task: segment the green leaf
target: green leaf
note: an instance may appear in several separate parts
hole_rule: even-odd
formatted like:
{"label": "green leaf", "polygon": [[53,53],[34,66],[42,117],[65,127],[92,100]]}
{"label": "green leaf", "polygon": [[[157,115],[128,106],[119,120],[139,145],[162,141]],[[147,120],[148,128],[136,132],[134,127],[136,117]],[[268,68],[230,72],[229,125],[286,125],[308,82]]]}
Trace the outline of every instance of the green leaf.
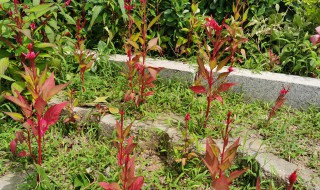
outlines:
{"label": "green leaf", "polygon": [[34,45],[35,47],[40,48],[44,48],[53,47],[51,48],[56,47],[56,45],[52,43],[38,43]]}
{"label": "green leaf", "polygon": [[40,0],[33,0],[33,6],[36,6],[40,4]]}
{"label": "green leaf", "polygon": [[94,6],[92,10],[93,14],[92,15],[92,19],[91,17],[89,28],[88,26],[88,31],[90,31],[96,19],[103,8],[102,6]]}
{"label": "green leaf", "polygon": [[45,4],[42,4],[35,6],[32,8],[28,10],[25,11],[27,12],[38,12],[43,11],[47,9],[53,5],[53,3],[49,3]]}
{"label": "green leaf", "polygon": [[161,17],[162,13],[158,15],[152,19],[148,26],[148,30],[157,22],[160,17]]}
{"label": "green leaf", "polygon": [[0,61],[0,74],[4,75],[4,74],[7,69],[9,65],[9,58],[5,57],[7,58],[2,58]]}
{"label": "green leaf", "polygon": [[25,89],[25,83],[23,82],[15,82],[11,84],[11,90],[14,96],[16,97],[18,96],[15,90],[17,90],[19,93]]}
{"label": "green leaf", "polygon": [[115,114],[119,113],[119,109],[115,107],[109,107],[109,109],[110,113]]}
{"label": "green leaf", "polygon": [[0,4],[6,3],[11,1],[9,0],[0,0]]}
{"label": "green leaf", "polygon": [[45,27],[45,31],[50,42],[50,43],[54,43],[55,38],[55,34],[51,27],[50,28],[47,24]]}
{"label": "green leaf", "polygon": [[118,3],[121,10],[123,19],[126,20],[128,18],[126,12],[124,8],[124,0],[118,0]]}
{"label": "green leaf", "polygon": [[8,76],[1,74],[0,75],[0,80],[1,78],[11,81],[15,81],[15,80]]}
{"label": "green leaf", "polygon": [[108,101],[105,100],[109,97],[99,97],[95,99],[94,102],[99,103],[103,103]]}
{"label": "green leaf", "polygon": [[23,122],[24,120],[23,114],[22,116],[20,113],[10,112],[3,112],[6,114],[12,118],[12,119],[16,121]]}

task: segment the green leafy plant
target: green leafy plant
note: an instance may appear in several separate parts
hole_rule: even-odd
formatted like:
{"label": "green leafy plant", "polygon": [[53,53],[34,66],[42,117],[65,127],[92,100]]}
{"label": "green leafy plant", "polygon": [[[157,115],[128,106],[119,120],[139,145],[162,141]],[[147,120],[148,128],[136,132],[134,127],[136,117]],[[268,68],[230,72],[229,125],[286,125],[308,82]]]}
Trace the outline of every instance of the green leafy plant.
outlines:
{"label": "green leafy plant", "polygon": [[[38,75],[36,70],[35,61],[38,54],[33,51],[33,44],[28,45],[29,53],[23,54],[30,63],[30,68],[24,64],[25,72],[20,74],[25,80],[27,84],[27,88],[32,97],[32,102],[28,103],[27,99],[16,90],[15,96],[4,95],[4,97],[12,102],[21,108],[22,113],[6,112],[5,113],[15,120],[22,123],[22,124],[25,129],[17,132],[16,137],[10,144],[10,149],[12,154],[16,155],[16,148],[18,143],[26,142],[28,146],[28,152],[24,150],[17,154],[19,157],[30,156],[40,167],[42,164],[42,146],[45,133],[49,128],[50,126],[55,125],[59,118],[62,109],[66,106],[67,102],[54,105],[47,109],[47,102],[56,94],[68,85],[68,84],[55,85],[53,72],[48,79],[46,76],[47,74],[47,69],[44,70],[41,75]],[[37,160],[32,148],[32,140],[35,139],[37,144]],[[40,182],[40,175],[38,175],[38,182]],[[26,133],[28,137],[24,137]]]}

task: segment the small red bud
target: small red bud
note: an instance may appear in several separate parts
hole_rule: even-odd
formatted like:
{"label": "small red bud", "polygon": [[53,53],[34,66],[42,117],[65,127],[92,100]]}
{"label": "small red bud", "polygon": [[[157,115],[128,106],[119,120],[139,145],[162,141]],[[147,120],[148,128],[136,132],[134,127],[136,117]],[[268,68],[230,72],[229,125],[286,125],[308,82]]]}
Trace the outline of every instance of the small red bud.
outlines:
{"label": "small red bud", "polygon": [[283,87],[280,92],[280,95],[286,95],[288,93],[289,89],[287,89],[284,87]]}
{"label": "small red bud", "polygon": [[228,71],[229,73],[234,71],[233,67],[230,66],[228,69]]}
{"label": "small red bud", "polygon": [[65,36],[69,36],[70,34],[71,33],[67,31],[65,34]]}
{"label": "small red bud", "polygon": [[297,179],[297,170],[295,170],[289,177],[289,181],[291,185],[295,183]]}
{"label": "small red bud", "polygon": [[190,119],[190,113],[187,113],[185,117],[185,121],[189,121]]}
{"label": "small red bud", "polygon": [[29,52],[31,52],[33,49],[33,45],[34,44],[30,43],[29,42],[28,47]]}
{"label": "small red bud", "polygon": [[121,110],[119,111],[120,115],[124,115],[124,110]]}
{"label": "small red bud", "polygon": [[36,29],[36,25],[33,21],[30,25],[30,27],[33,31],[34,30]]}

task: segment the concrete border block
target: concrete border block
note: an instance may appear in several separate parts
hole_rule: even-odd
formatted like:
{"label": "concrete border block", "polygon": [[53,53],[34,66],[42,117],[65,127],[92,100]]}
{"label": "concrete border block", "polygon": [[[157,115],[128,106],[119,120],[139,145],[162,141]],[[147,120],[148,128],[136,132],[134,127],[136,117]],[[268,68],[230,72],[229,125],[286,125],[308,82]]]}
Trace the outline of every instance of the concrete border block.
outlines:
{"label": "concrete border block", "polygon": [[[231,73],[228,79],[231,82],[236,82],[238,85],[231,88],[236,92],[244,93],[245,96],[255,99],[274,102],[283,86],[290,89],[287,98],[286,104],[287,104],[295,108],[306,108],[311,105],[314,105],[320,107],[320,79],[275,73],[267,72],[253,73],[252,71],[244,69],[235,69],[235,71]],[[147,64],[151,66],[164,68],[159,74],[160,77],[167,79],[174,79],[183,82],[193,83],[197,72],[196,66],[188,65],[181,62],[172,61],[156,59],[147,59]],[[120,62],[124,63],[127,59],[126,55],[111,55],[109,58],[110,61]],[[222,71],[226,71],[227,67],[225,67]]]}
{"label": "concrete border block", "polygon": [[[166,79],[177,80],[182,82],[186,82],[190,84],[194,83],[195,74],[196,76],[196,71],[194,67],[190,65],[180,62],[165,60],[147,58],[146,61],[147,66],[158,67],[165,68],[159,73],[159,77]],[[110,55],[109,60],[112,61],[120,63],[124,63],[128,60],[126,55],[121,55],[115,54],[117,55]]]}

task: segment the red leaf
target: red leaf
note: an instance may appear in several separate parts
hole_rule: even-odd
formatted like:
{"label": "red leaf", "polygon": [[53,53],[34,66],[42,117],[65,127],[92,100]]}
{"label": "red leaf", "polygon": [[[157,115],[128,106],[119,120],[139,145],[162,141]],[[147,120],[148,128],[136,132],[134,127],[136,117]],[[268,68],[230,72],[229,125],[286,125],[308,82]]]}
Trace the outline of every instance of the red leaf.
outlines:
{"label": "red leaf", "polygon": [[16,132],[16,140],[20,142],[21,143],[23,143],[24,140],[26,140],[26,136],[25,138],[24,133],[21,129],[21,131]]}
{"label": "red leaf", "polygon": [[256,183],[256,190],[261,190],[260,183],[260,177],[258,175]]}
{"label": "red leaf", "polygon": [[47,102],[45,101],[40,97],[38,97],[35,102],[34,108],[36,109],[37,113],[41,116],[43,113],[45,109]]}
{"label": "red leaf", "polygon": [[215,190],[229,190],[229,184],[230,184],[227,179],[223,174],[221,177],[216,180],[212,182],[212,185]]}
{"label": "red leaf", "polygon": [[106,190],[120,190],[121,189],[119,185],[116,183],[111,183],[111,184],[104,182],[100,182],[99,185]]}
{"label": "red leaf", "polygon": [[158,39],[158,37],[151,39],[148,43],[148,49],[147,47],[148,50],[152,48],[152,47],[157,45]]}
{"label": "red leaf", "polygon": [[197,94],[200,93],[206,93],[206,90],[204,86],[193,86],[189,88],[193,91],[193,92]]}
{"label": "red leaf", "polygon": [[146,96],[150,96],[154,94],[154,91],[150,91],[146,93]]}
{"label": "red leaf", "polygon": [[4,96],[4,97],[17,105],[22,108],[24,108],[28,109],[30,107],[28,105],[22,102],[17,98],[13,96],[2,95]]}
{"label": "red leaf", "polygon": [[223,92],[228,90],[228,89],[236,84],[237,83],[224,83],[222,84],[221,84],[218,90],[219,92]]}
{"label": "red leaf", "polygon": [[144,182],[144,178],[140,176],[138,177],[136,177],[136,178],[132,184],[129,188],[129,190],[140,190],[142,187]]}
{"label": "red leaf", "polygon": [[44,101],[48,101],[51,98],[56,94],[59,92],[69,84],[69,82],[65,84],[60,84],[62,85],[55,86],[54,75],[54,73],[52,73],[48,79],[44,82],[40,89],[40,94],[41,94]]}
{"label": "red leaf", "polygon": [[158,73],[159,73],[162,68],[148,67],[148,70],[151,76],[152,76],[155,80]]}
{"label": "red leaf", "polygon": [[237,170],[231,173],[228,178],[228,182],[231,183],[232,183],[233,180],[237,178],[249,169],[247,168],[246,168],[242,170]]}
{"label": "red leaf", "polygon": [[16,139],[15,139],[11,141],[10,144],[10,149],[13,155],[14,154],[15,154],[17,144]]}
{"label": "red leaf", "polygon": [[58,121],[60,114],[62,110],[68,103],[69,102],[64,102],[56,105],[54,105],[48,109],[44,116],[44,120],[47,122],[47,126],[53,125]]}
{"label": "red leaf", "polygon": [[123,154],[126,155],[127,155],[131,154],[134,148],[136,147],[137,143],[131,143],[130,145],[129,143],[125,150]]}
{"label": "red leaf", "polygon": [[27,155],[26,151],[24,151],[20,152],[17,156],[19,157],[23,157],[27,156]]}
{"label": "red leaf", "polygon": [[55,85],[54,77],[54,73],[52,73],[49,78],[48,77],[40,88],[40,92],[42,95],[43,100],[47,101],[49,99],[47,98],[52,88],[53,89]]}

